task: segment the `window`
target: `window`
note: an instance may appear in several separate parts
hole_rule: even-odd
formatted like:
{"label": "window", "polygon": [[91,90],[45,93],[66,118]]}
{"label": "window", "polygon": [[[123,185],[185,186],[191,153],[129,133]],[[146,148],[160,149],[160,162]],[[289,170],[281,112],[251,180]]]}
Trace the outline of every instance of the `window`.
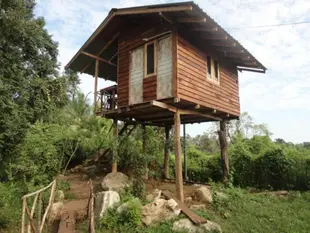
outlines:
{"label": "window", "polygon": [[211,57],[209,56],[207,56],[207,78],[210,79],[211,79]]}
{"label": "window", "polygon": [[207,56],[206,59],[207,67],[206,71],[207,79],[216,83],[219,83],[219,65],[217,61],[213,59],[209,56]]}
{"label": "window", "polygon": [[152,42],[147,44],[146,43],[144,52],[145,60],[144,68],[145,72],[145,77],[148,77],[156,74],[156,43],[154,42]]}
{"label": "window", "polygon": [[219,66],[217,61],[215,59],[213,65],[214,63],[214,81],[218,82],[219,80]]}

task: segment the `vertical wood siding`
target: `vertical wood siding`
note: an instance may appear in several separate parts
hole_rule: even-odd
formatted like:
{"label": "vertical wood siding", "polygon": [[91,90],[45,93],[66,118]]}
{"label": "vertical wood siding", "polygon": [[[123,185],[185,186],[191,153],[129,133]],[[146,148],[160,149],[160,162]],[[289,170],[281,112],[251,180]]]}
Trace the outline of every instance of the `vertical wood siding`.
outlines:
{"label": "vertical wood siding", "polygon": [[[130,71],[130,52],[135,49],[145,44],[145,41],[143,41],[143,38],[149,38],[172,29],[172,25],[168,24],[150,25],[149,23],[138,27],[136,26],[121,32],[119,39],[118,52],[118,65],[119,63],[118,72],[118,78],[117,83],[118,87],[118,106],[121,107],[128,106],[130,101],[129,100],[129,92],[130,87],[129,83]],[[143,86],[153,85],[149,83],[155,82],[155,88],[151,89],[151,94],[147,93],[147,91],[143,91],[143,101],[152,100],[156,99],[157,85],[156,83],[157,77],[153,79],[150,77],[144,80],[143,81]]]}
{"label": "vertical wood siding", "polygon": [[129,90],[129,103],[130,105],[140,103],[144,102],[143,101],[143,72],[143,55],[144,51],[142,47],[136,49],[131,52],[130,65],[130,69]]}
{"label": "vertical wood siding", "polygon": [[158,63],[157,80],[157,99],[161,99],[168,98],[173,96],[172,81],[173,74],[172,71],[172,37],[170,36],[165,38],[158,41],[158,60],[157,65]]}
{"label": "vertical wood siding", "polygon": [[178,89],[178,97],[206,107],[234,115],[239,117],[240,113],[239,94],[238,79],[235,68],[230,68],[219,62],[220,72],[220,83],[217,84],[207,80],[206,73],[206,55],[191,45],[183,39],[179,37],[178,40],[177,52],[178,60],[178,71],[177,75]]}

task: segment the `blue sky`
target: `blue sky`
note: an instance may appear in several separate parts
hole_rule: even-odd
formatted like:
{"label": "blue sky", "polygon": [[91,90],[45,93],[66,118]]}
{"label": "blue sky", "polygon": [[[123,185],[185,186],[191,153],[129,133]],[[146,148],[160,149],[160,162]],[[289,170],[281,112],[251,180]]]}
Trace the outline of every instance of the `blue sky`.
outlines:
{"label": "blue sky", "polygon": [[[223,27],[255,56],[261,62],[268,68],[267,74],[263,74],[244,72],[239,74],[241,111],[248,111],[256,123],[267,123],[272,133],[274,138],[282,138],[287,141],[297,142],[310,141],[310,24],[254,29],[232,29],[234,28],[304,21],[310,21],[310,0],[214,0],[202,1],[197,0],[197,4]],[[54,40],[59,42],[59,61],[63,67],[83,44],[107,15],[110,9],[141,5],[171,2],[176,1],[152,0],[93,0],[89,1],[83,0],[38,0],[35,12],[37,16],[43,16],[47,22],[46,27]],[[83,92],[88,93],[93,91],[93,78],[88,75],[81,75],[81,88]],[[193,136],[207,131],[209,123],[189,125],[186,131]],[[110,84],[100,79],[99,88]]]}

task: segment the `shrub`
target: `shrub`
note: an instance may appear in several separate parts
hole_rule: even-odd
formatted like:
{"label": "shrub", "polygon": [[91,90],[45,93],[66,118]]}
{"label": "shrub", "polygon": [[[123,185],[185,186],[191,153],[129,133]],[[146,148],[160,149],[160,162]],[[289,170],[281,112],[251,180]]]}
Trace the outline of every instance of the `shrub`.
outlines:
{"label": "shrub", "polygon": [[99,224],[99,230],[108,230],[112,232],[123,232],[124,229],[133,229],[140,225],[142,216],[141,213],[141,207],[142,207],[141,203],[139,199],[135,198],[128,201],[126,205],[126,210],[120,213],[116,213],[116,208],[112,208],[108,209],[107,213],[100,219]]}

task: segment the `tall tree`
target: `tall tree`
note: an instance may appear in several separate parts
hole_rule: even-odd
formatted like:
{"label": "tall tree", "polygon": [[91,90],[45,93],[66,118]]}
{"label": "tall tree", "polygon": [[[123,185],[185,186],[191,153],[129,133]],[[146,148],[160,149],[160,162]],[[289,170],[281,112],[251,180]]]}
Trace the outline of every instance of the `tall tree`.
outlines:
{"label": "tall tree", "polygon": [[[38,120],[44,120],[54,108],[64,106],[68,99],[65,86],[67,82],[65,78],[59,78],[57,58],[58,52],[57,47],[57,43],[52,40],[51,35],[44,29],[45,23],[43,18],[35,18],[33,12],[35,4],[34,0],[7,0],[0,2],[0,95],[0,181],[4,174],[1,174],[5,169],[5,163],[10,162],[12,159],[14,149],[18,143],[20,143],[30,125],[34,123]],[[74,75],[67,74],[67,76],[74,77]]]}

